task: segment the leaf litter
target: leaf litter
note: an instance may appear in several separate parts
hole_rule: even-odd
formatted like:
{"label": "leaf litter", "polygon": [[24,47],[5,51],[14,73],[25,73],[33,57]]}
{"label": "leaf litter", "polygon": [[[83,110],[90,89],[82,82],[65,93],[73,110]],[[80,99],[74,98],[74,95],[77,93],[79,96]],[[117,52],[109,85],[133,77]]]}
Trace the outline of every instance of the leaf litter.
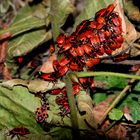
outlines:
{"label": "leaf litter", "polygon": [[[34,101],[34,96],[32,97],[28,97],[31,93],[36,94],[39,92],[44,92],[42,93],[48,92],[50,89],[61,88],[66,85],[65,84],[58,81],[58,85],[53,83],[39,80],[27,80],[15,79],[11,80],[13,75],[9,75],[11,74],[8,70],[7,68],[3,73],[5,79],[9,79],[9,81],[5,81],[1,83],[2,88],[6,88],[8,92],[14,92],[16,88],[19,88],[17,93],[16,93],[18,96],[20,89],[26,87],[28,91],[27,93],[27,97],[25,97],[25,100],[33,99]],[[81,98],[79,94],[77,98],[78,110],[81,112],[86,112],[85,115],[80,115],[80,117],[82,116],[91,127],[96,128],[97,126],[97,122],[99,122],[103,114],[110,104],[114,98],[114,95],[109,96],[98,104],[95,105],[95,104],[91,99],[89,95],[83,94],[82,93]],[[129,22],[123,14],[121,7],[120,8],[117,3],[118,9],[117,11],[121,16],[123,20],[123,31],[125,38],[128,44],[127,44],[124,44],[124,47],[121,48],[115,52],[113,53],[117,53],[123,51],[126,47],[130,47],[129,44],[133,44],[134,41],[138,39],[138,34],[133,24]],[[53,100],[51,96],[52,95],[47,96],[50,101],[51,107],[50,111],[48,111],[49,116],[47,121],[51,124],[53,125],[58,124],[63,125],[63,123],[60,116],[58,116],[59,108],[56,104],[55,102],[55,98],[53,95]],[[127,134],[125,125],[119,124],[120,125],[115,124],[107,133],[109,138],[117,138],[115,137],[116,135],[118,139],[124,138]],[[67,14],[73,12],[73,6],[68,7],[68,9],[66,9],[66,15],[61,13],[59,14],[62,14],[62,20],[57,20],[61,17],[57,18],[53,17],[55,21],[53,25],[53,30],[54,36],[56,36],[61,32],[57,30],[64,24],[67,17]],[[138,115],[134,108],[133,107],[129,109],[127,105],[126,104],[123,108],[123,112],[126,119],[133,122],[133,121],[137,122],[137,120],[139,121]],[[11,63],[6,64],[10,66],[9,67],[13,64],[15,64],[14,57],[14,55],[15,55],[28,54],[30,51],[35,49],[37,45],[33,45],[26,49],[28,51],[20,50],[24,52],[22,53],[18,53],[18,47],[14,54],[13,54],[12,48],[11,51],[10,51],[6,61]],[[40,72],[51,72],[54,70],[52,66],[52,62],[56,57],[55,55],[50,57],[41,67]],[[104,0],[99,7],[95,5],[95,8],[91,13],[87,11],[81,13],[81,14],[76,20],[75,27],[77,23],[84,19],[85,13],[89,13],[88,17],[90,17],[94,15],[93,13],[97,12],[98,10],[94,10],[96,9],[100,7],[105,7],[106,3]],[[9,124],[12,128],[12,126],[16,127],[17,124],[19,125],[23,124],[28,126],[32,131],[36,133],[36,132],[30,125],[27,125],[29,120],[28,121],[21,117],[21,113],[18,118],[20,122],[17,123],[16,120],[13,119],[13,125],[9,120]],[[1,48],[0,58],[2,62],[5,60],[7,52],[7,48],[5,48],[7,47]],[[112,125],[111,124],[110,120],[105,120],[107,121],[103,124],[102,128],[105,126],[105,130],[108,126]],[[71,126],[69,118],[64,118],[64,121],[65,125]],[[23,32],[33,28],[36,28],[36,24],[35,26],[29,25],[26,29],[22,30]],[[10,30],[16,32],[12,35],[20,34],[19,29],[15,30],[11,29]],[[42,131],[36,122],[32,122],[37,126],[36,130],[37,128],[40,132]],[[92,2],[89,0],[87,3],[86,9],[91,9],[89,5],[88,4]],[[104,83],[104,79],[103,82],[103,87],[104,87],[108,86],[109,81]],[[40,24],[40,26],[48,25],[43,20]],[[131,99],[127,101],[133,104],[133,103],[138,105],[136,102],[134,103],[132,97]],[[37,104],[38,108],[40,104],[40,102],[39,104],[40,99],[38,99]],[[23,103],[23,106],[26,106],[25,101],[24,103],[21,99],[21,103]],[[136,52],[135,52],[130,56],[135,56]],[[114,87],[118,87],[118,85],[114,83]],[[25,90],[21,90],[22,94],[24,94]],[[43,45],[43,41],[41,40],[38,44],[42,43]],[[9,97],[8,99],[6,95],[7,100],[10,104]],[[94,1],[93,3],[99,4],[100,3]],[[6,113],[6,109],[3,107],[4,112]],[[14,70],[14,66],[12,69],[17,72],[17,69]],[[26,114],[28,109],[26,108],[25,115]],[[1,123],[1,127],[5,125]],[[108,3],[113,2],[108,0]],[[41,15],[42,19],[45,17]],[[21,110],[25,110],[22,108],[21,106]],[[1,99],[5,99],[5,97],[4,98],[2,97]],[[49,39],[53,36],[49,36],[51,37],[47,39]],[[5,37],[0,37],[2,39]],[[112,80],[113,82],[113,78],[111,76]],[[51,13],[56,11],[51,10],[53,11]],[[26,70],[26,67],[23,68]],[[33,108],[34,112],[36,111]],[[7,31],[9,30],[7,29],[5,30]],[[14,99],[16,96],[12,98]],[[17,18],[15,21],[18,20]],[[131,49],[133,50],[132,46]],[[102,81],[101,84],[99,85],[102,85]],[[83,127],[86,128],[87,130],[87,127]],[[86,18],[87,20],[87,15]],[[50,22],[49,20],[48,23]],[[3,67],[6,68],[8,67]],[[36,86],[39,85],[41,86]],[[30,102],[29,100],[28,103]],[[35,104],[37,103],[32,103]],[[8,117],[8,112],[7,115]],[[34,114],[33,112],[32,115]],[[134,118],[135,120],[132,119]],[[107,127],[106,125],[107,122]],[[84,123],[83,126],[85,125]]]}

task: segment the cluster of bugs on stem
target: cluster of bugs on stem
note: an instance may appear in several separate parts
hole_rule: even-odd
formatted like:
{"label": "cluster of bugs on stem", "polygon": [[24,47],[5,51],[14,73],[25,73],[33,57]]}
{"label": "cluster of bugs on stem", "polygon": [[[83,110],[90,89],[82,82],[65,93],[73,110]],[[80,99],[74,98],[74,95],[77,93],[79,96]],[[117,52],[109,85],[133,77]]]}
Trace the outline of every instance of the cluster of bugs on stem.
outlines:
{"label": "cluster of bugs on stem", "polygon": [[[87,71],[91,71],[94,66],[100,63],[100,57],[104,55],[104,54],[109,55],[111,55],[113,51],[121,47],[122,43],[123,43],[124,39],[122,35],[122,22],[120,17],[118,13],[114,11],[115,7],[114,3],[110,5],[103,9],[102,9],[95,14],[95,18],[94,19],[84,20],[78,25],[76,29],[71,35],[61,34],[57,37],[56,41],[58,49],[58,54],[62,55],[62,57],[58,60],[54,60],[53,63],[54,72],[50,73],[42,73],[40,74],[40,78],[45,80],[54,82],[65,75],[69,71],[83,71],[86,67]],[[60,93],[63,95],[56,98],[56,103],[61,107],[60,111],[61,110],[60,114],[62,117],[67,116],[70,112],[70,110],[66,93],[66,89],[62,89],[56,89],[51,91],[51,95],[56,95]],[[85,89],[90,88],[91,90],[94,86],[94,82],[93,77],[81,77],[83,78],[78,78],[78,83],[74,82],[73,85],[74,94],[77,94],[80,90],[80,86]],[[47,111],[47,106],[44,102],[41,107],[38,110],[36,116],[36,120],[40,122],[45,119]],[[54,53],[54,50],[52,46],[51,46],[50,50]],[[41,118],[40,116],[41,113]],[[42,116],[44,115],[45,117]]]}

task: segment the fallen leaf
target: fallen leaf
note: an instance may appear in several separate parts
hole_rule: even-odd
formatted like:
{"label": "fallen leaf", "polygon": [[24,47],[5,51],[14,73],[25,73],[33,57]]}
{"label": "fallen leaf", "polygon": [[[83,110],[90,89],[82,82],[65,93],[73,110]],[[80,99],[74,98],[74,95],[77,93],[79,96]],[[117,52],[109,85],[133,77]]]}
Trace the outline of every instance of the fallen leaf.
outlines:
{"label": "fallen leaf", "polygon": [[0,63],[3,63],[5,61],[7,53],[8,41],[4,41],[1,45],[0,48]]}
{"label": "fallen leaf", "polygon": [[41,92],[42,92],[42,93],[47,91],[49,90],[61,88],[62,89],[65,85],[65,83],[61,82],[60,81],[55,83],[55,84],[52,82],[41,80],[38,79],[34,80],[27,80],[17,79],[13,79],[11,80],[5,81],[0,84],[2,86],[9,89],[13,89],[15,87],[13,86],[18,86],[20,85],[24,87],[27,87],[29,91],[34,93]]}
{"label": "fallen leaf", "polygon": [[108,138],[110,139],[111,137],[111,139],[122,140],[129,140],[125,137],[127,136],[127,131],[125,127],[120,124],[119,125],[117,124],[113,126],[107,133]]}
{"label": "fallen leaf", "polygon": [[93,111],[94,117],[97,123],[101,122],[100,121],[100,118],[102,118],[104,113],[107,109],[115,96],[114,95],[110,95],[107,99],[103,101],[94,107],[92,111]]}
{"label": "fallen leaf", "polygon": [[125,32],[124,37],[127,43],[133,43],[137,38],[137,32],[133,24],[129,21],[127,17],[125,17],[125,23],[127,28],[126,29],[126,34]]}
{"label": "fallen leaf", "polygon": [[57,59],[57,58],[56,54],[54,54],[50,56],[47,60],[47,62],[46,62],[41,66],[40,71],[44,73],[49,73],[54,72],[53,63],[53,61]]}
{"label": "fallen leaf", "polygon": [[129,18],[130,19],[139,23],[140,23],[140,11],[138,5],[134,5],[134,1],[130,0],[126,0],[126,2],[124,2],[124,8],[126,13]]}
{"label": "fallen leaf", "polygon": [[122,110],[124,113],[125,118],[129,121],[133,121],[133,119],[131,115],[131,111],[130,111],[129,107],[125,106],[122,108]]}
{"label": "fallen leaf", "polygon": [[12,78],[7,67],[5,65],[2,70],[2,72],[4,79],[9,80],[13,79]]}
{"label": "fallen leaf", "polygon": [[77,95],[77,104],[78,108],[81,113],[84,113],[83,118],[84,116],[85,120],[91,127],[96,128],[97,128],[97,124],[95,120],[93,110],[92,112],[93,108],[93,102],[91,98],[85,91],[81,91],[80,94]]}

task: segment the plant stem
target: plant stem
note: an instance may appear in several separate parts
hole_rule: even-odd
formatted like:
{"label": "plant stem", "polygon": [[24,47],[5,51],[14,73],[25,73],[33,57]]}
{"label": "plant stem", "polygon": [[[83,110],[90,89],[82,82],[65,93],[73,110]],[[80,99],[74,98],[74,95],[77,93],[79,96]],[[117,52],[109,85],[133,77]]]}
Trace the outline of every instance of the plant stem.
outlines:
{"label": "plant stem", "polygon": [[[114,109],[114,107],[121,99],[125,94],[132,86],[132,85],[135,81],[135,79],[131,79],[129,83],[131,83],[127,85],[122,91],[121,93],[120,91],[120,93],[115,99],[109,107],[104,113],[102,117],[99,122],[99,125],[101,125],[105,119],[107,115],[112,109],[113,107]],[[140,69],[139,69],[136,74],[136,75],[140,75]]]}
{"label": "plant stem", "polygon": [[108,72],[75,72],[74,74],[78,77],[85,77],[98,76],[113,76],[127,78],[133,78],[139,80],[140,80],[140,76],[136,75],[131,75],[122,73]]}
{"label": "plant stem", "polygon": [[75,99],[73,94],[72,81],[71,82],[70,78],[68,74],[65,78],[66,87],[67,91],[67,95],[70,108],[71,115],[71,119],[73,130],[73,138],[76,139],[80,136],[79,133],[78,129],[79,129],[78,121],[76,108]]}

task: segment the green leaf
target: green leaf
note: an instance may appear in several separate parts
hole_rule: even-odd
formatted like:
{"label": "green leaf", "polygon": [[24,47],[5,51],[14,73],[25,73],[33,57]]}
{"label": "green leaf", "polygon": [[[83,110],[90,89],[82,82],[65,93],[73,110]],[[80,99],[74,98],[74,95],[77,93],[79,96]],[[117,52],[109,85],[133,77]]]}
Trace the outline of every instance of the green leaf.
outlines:
{"label": "green leaf", "polygon": [[5,32],[10,32],[12,33],[12,37],[13,37],[26,31],[28,31],[32,29],[36,29],[42,27],[46,25],[46,21],[49,25],[49,21],[47,21],[44,19],[39,18],[34,15],[33,14],[33,9],[31,7],[27,6],[26,6],[24,7],[23,7],[15,19],[13,23],[9,28],[2,30],[0,30],[0,34],[7,33]]}
{"label": "green leaf", "polygon": [[45,29],[41,29],[43,30],[38,30],[26,33],[26,34],[19,36],[11,40],[9,45],[8,54],[11,58],[13,57],[22,56],[28,53],[38,46],[39,45],[43,43],[45,41],[49,40],[51,37],[51,33],[50,31],[48,32],[47,33]]}
{"label": "green leaf", "polygon": [[72,5],[70,0],[51,0],[51,8],[50,12],[51,18],[51,22],[53,33],[54,38],[55,38],[59,35],[60,31],[60,27],[65,23],[66,19],[70,13],[71,13],[75,10],[74,9],[73,5]]}
{"label": "green leaf", "polygon": [[2,129],[5,127],[9,129],[10,129],[21,126],[28,128],[30,132],[36,134],[43,133],[43,132],[42,128],[38,125],[35,119],[35,115],[36,109],[40,106],[40,102],[39,98],[35,97],[33,94],[29,93],[27,88],[21,86],[17,86],[12,89],[14,90],[5,89],[7,88],[0,87],[0,119],[3,121],[0,121],[0,128]]}
{"label": "green leaf", "polygon": [[76,27],[82,20],[87,19],[94,18],[96,12],[99,11],[99,10],[104,8],[110,4],[114,2],[114,0],[100,0],[100,2],[97,0],[87,0],[86,2],[86,6],[85,6],[83,11],[81,13],[76,19],[75,25],[74,26],[74,30],[72,31],[74,31]]}
{"label": "green leaf", "polygon": [[[27,87],[29,91],[35,93],[40,92],[44,93],[42,92],[46,92],[52,89],[58,89],[58,88],[62,89],[65,85],[65,83],[63,82],[56,82],[54,85],[54,82],[46,81],[37,79],[33,80],[29,80],[15,79],[11,79],[13,80],[4,81],[1,83],[0,84],[1,86],[9,89],[12,89],[16,86],[23,85],[21,86]],[[40,86],[37,86],[38,85]]]}
{"label": "green leaf", "polygon": [[58,127],[56,127],[51,130],[52,131],[52,135],[51,135],[53,138],[53,140],[72,140],[72,133],[71,129]]}
{"label": "green leaf", "polygon": [[123,115],[123,112],[120,110],[115,108],[111,110],[108,115],[110,116],[108,117],[112,120],[116,120],[116,121],[121,119]]}
{"label": "green leaf", "polygon": [[95,93],[93,96],[93,100],[95,103],[96,104],[97,104],[106,99],[107,97],[106,93]]}
{"label": "green leaf", "polygon": [[122,109],[124,105],[125,106],[129,107],[131,115],[133,119],[133,123],[138,123],[136,122],[140,121],[140,114],[139,116],[140,112],[140,101],[139,103],[140,97],[140,93],[135,91],[132,91],[132,93],[125,97],[123,101],[121,103],[118,108]]}
{"label": "green leaf", "polygon": [[105,81],[107,85],[108,90],[110,88],[124,88],[127,84],[127,79],[121,77],[109,76],[98,76],[94,78],[96,79],[95,80]]}

